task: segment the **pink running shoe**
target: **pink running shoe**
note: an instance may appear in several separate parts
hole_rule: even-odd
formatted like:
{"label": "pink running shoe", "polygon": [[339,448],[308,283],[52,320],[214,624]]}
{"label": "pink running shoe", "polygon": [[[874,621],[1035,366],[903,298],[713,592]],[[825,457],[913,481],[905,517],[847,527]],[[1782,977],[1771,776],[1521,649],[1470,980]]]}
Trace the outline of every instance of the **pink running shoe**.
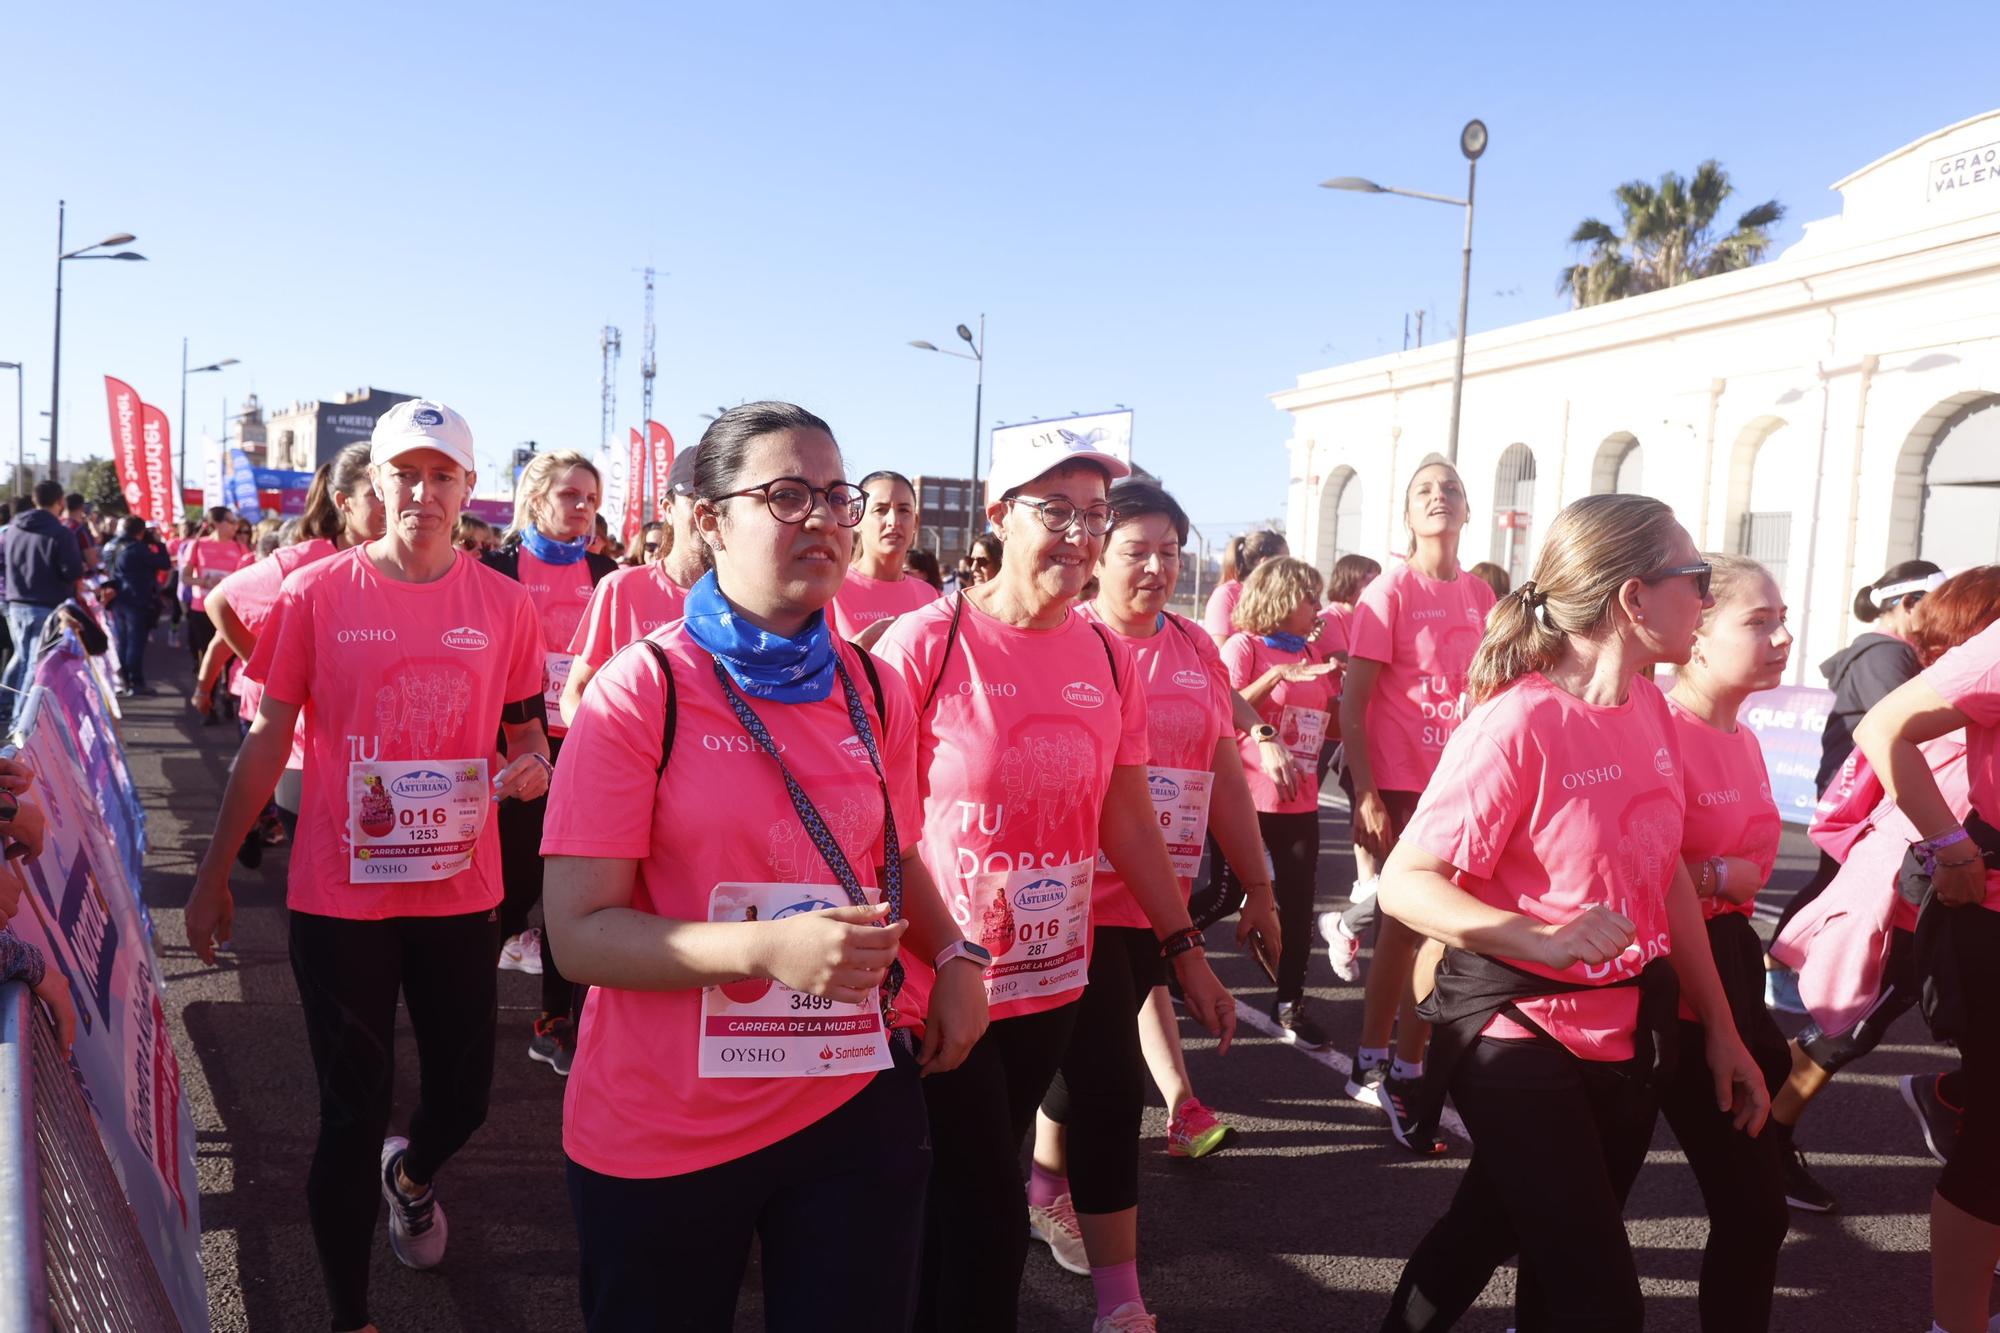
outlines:
{"label": "pink running shoe", "polygon": [[1233,1127],[1219,1120],[1214,1113],[1196,1098],[1190,1097],[1172,1113],[1167,1132],[1167,1151],[1170,1156],[1188,1159],[1198,1159],[1223,1146],[1235,1133]]}

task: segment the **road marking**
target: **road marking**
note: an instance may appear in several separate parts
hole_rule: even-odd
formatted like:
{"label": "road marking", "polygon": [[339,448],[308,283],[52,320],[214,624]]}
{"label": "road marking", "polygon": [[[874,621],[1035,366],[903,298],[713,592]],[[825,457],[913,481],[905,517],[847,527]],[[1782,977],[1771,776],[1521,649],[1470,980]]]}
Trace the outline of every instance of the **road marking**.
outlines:
{"label": "road marking", "polygon": [[[1238,1025],[1251,1027],[1309,1059],[1324,1065],[1341,1078],[1343,1087],[1352,1070],[1352,1062],[1346,1054],[1334,1049],[1315,1051],[1284,1041],[1280,1027],[1268,1015],[1238,999],[1236,1003]],[[1461,1118],[1448,1105],[1440,1116],[1441,1127],[1465,1142],[1471,1142]]]}

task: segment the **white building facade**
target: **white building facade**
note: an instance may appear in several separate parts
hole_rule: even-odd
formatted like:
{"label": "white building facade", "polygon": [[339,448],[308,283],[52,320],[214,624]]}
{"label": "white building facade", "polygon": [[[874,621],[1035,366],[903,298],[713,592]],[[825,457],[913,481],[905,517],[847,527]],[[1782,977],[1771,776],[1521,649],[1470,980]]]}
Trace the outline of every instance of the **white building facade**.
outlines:
{"label": "white building facade", "polygon": [[[1920,556],[1948,568],[2000,561],[2000,110],[1936,132],[1840,180],[1841,214],[1807,225],[1803,239],[1768,264],[1485,333],[1468,340],[1458,461],[1473,507],[1460,558],[1495,561],[1518,581],[1530,572],[1548,521],[1570,499],[1605,491],[1649,493],[1670,504],[1704,550],[1749,553],[1769,564],[1785,588],[1797,637],[1790,680],[1819,685],[1816,666],[1862,629],[1850,613],[1856,592],[1894,562]],[[1291,419],[1288,527],[1294,553],[1328,571],[1339,554],[1358,552],[1383,560],[1407,547],[1401,500],[1420,459],[1445,449],[1454,343],[1305,374],[1272,399]]]}

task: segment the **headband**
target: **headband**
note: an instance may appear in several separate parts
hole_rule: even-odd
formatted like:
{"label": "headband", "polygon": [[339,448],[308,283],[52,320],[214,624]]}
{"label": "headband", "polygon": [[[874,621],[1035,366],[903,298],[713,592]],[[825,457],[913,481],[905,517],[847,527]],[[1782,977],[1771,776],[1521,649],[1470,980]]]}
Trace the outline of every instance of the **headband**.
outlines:
{"label": "headband", "polygon": [[1945,580],[1946,576],[1940,572],[1900,581],[1873,589],[1870,595],[1877,609],[1885,609],[1899,599],[1912,594],[1926,594],[1938,588]]}

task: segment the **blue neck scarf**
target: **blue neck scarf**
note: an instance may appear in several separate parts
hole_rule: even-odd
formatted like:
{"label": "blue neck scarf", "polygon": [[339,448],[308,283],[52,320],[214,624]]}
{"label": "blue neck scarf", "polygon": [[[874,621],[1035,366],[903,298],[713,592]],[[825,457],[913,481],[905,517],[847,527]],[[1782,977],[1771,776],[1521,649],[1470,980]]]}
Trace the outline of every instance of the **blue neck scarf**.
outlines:
{"label": "blue neck scarf", "polygon": [[734,684],[747,696],[785,703],[818,702],[829,697],[835,680],[835,651],[823,610],[813,614],[797,637],[785,638],[759,629],[737,615],[720,592],[714,572],[710,570],[689,590],[684,607],[685,627],[695,642],[720,662]]}
{"label": "blue neck scarf", "polygon": [[521,545],[538,559],[548,564],[560,566],[573,564],[583,559],[587,552],[592,536],[588,533],[573,542],[564,542],[547,536],[532,524],[521,531]]}
{"label": "blue neck scarf", "polygon": [[1275,650],[1296,653],[1304,651],[1308,640],[1302,635],[1283,633],[1274,633],[1260,636],[1261,640],[1269,647]]}

